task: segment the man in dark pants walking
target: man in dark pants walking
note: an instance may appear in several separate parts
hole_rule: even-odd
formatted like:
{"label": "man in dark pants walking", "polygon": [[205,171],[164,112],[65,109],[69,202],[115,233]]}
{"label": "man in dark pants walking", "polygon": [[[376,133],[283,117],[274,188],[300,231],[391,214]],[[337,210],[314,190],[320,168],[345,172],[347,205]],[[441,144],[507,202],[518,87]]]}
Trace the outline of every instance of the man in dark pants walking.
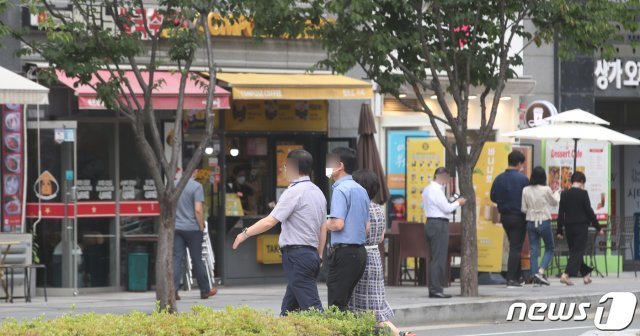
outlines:
{"label": "man in dark pants walking", "polygon": [[366,190],[352,179],[351,174],[356,169],[357,163],[356,152],[349,148],[336,148],[329,154],[326,175],[334,180],[330,212],[329,218],[326,223],[326,229],[331,230],[330,241],[330,252],[328,264],[329,269],[327,281],[328,293],[328,305],[337,307],[344,312],[348,309],[348,303],[354,289],[364,272],[366,265],[367,253],[364,245],[366,238],[367,225],[369,220],[369,198]]}
{"label": "man in dark pants walking", "polygon": [[443,279],[444,281],[448,254],[449,232],[449,218],[452,212],[466,203],[466,199],[460,198],[450,203],[445,194],[445,187],[450,183],[450,176],[445,167],[438,167],[435,172],[433,181],[422,191],[422,200],[423,208],[427,221],[425,229],[426,238],[429,244],[430,252],[429,270],[428,274],[429,280],[429,297],[432,298],[444,299],[451,298],[451,295],[443,293]]}
{"label": "man in dark pants walking", "polygon": [[298,149],[289,152],[284,168],[287,179],[291,184],[280,197],[270,215],[262,219],[250,227],[243,230],[236,238],[233,247],[235,249],[250,237],[257,235],[269,230],[279,222],[282,222],[282,231],[279,237],[279,245],[282,252],[283,267],[288,283],[281,307],[281,315],[286,315],[292,311],[314,308],[319,311],[323,310],[317,287],[316,280],[320,269],[321,259],[326,241],[326,234],[321,237],[321,229],[326,217],[326,200],[321,190],[311,182],[309,176],[312,170],[313,162],[311,154],[304,150]]}
{"label": "man in dark pants walking", "polygon": [[515,150],[508,155],[508,169],[496,177],[491,188],[490,197],[493,202],[497,204],[501,217],[501,221],[509,241],[509,250],[507,276],[507,288],[522,287],[522,282],[520,281],[521,273],[521,253],[526,233],[526,219],[525,215],[521,210],[522,191],[529,183],[528,178],[521,173],[525,162],[525,157],[522,152]]}
{"label": "man in dark pants walking", "polygon": [[178,293],[181,278],[183,274],[182,269],[186,249],[188,248],[191,257],[193,268],[201,294],[201,299],[206,299],[216,294],[218,290],[215,288],[211,289],[205,266],[202,257],[202,249],[204,225],[204,194],[202,185],[191,177],[179,198],[176,214],[173,254],[174,285],[176,292],[176,300],[180,300]]}

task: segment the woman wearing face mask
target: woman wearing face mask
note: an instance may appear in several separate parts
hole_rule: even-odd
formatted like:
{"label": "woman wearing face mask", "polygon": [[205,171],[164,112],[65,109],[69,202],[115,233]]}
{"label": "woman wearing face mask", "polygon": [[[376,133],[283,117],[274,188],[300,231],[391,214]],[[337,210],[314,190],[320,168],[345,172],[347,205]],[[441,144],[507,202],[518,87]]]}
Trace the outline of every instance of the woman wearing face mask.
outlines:
{"label": "woman wearing face mask", "polygon": [[593,211],[587,191],[583,189],[587,180],[583,172],[575,172],[571,177],[572,187],[562,192],[559,204],[559,212],[557,234],[557,239],[564,239],[566,229],[566,236],[569,249],[569,257],[565,271],[560,278],[560,282],[569,286],[573,286],[573,282],[568,278],[579,272],[583,278],[583,282],[586,286],[592,282],[590,275],[593,269],[585,264],[583,260],[587,241],[589,224],[593,225],[600,236],[604,234]]}
{"label": "woman wearing face mask", "polygon": [[253,188],[249,184],[247,180],[248,173],[246,167],[236,167],[233,171],[233,175],[227,180],[226,187],[226,191],[229,193],[236,193],[241,200],[242,206],[245,212],[252,210],[250,208],[249,197],[253,196]]}

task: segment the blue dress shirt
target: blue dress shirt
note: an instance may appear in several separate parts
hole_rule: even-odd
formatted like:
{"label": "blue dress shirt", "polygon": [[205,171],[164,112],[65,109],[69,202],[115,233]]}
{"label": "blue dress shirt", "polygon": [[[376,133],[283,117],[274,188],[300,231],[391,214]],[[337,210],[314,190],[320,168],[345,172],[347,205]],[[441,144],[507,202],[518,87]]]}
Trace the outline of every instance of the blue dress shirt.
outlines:
{"label": "blue dress shirt", "polygon": [[366,225],[369,219],[369,198],[365,189],[353,180],[351,175],[347,175],[337,180],[332,187],[333,191],[332,196],[330,213],[329,217],[343,219],[345,224],[342,230],[331,232],[331,245],[340,244],[364,244],[366,240]]}

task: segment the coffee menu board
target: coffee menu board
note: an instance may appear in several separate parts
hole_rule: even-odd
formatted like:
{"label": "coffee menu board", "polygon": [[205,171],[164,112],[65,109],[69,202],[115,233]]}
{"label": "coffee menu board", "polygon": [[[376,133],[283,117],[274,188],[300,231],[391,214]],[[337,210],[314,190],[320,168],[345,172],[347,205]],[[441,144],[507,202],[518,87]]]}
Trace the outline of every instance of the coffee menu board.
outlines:
{"label": "coffee menu board", "polygon": [[425,223],[426,220],[422,204],[422,191],[430,182],[433,176],[435,169],[445,165],[445,149],[438,138],[433,137],[429,138],[425,137],[406,137],[406,144],[407,151],[406,160],[406,179],[407,221]]}
{"label": "coffee menu board", "polygon": [[0,105],[1,112],[2,132],[2,146],[1,150],[2,154],[2,193],[1,197],[2,211],[2,231],[7,232],[17,232],[21,230],[22,223],[24,183],[24,168],[23,166],[25,157],[24,134],[24,117],[22,105],[12,104]]}

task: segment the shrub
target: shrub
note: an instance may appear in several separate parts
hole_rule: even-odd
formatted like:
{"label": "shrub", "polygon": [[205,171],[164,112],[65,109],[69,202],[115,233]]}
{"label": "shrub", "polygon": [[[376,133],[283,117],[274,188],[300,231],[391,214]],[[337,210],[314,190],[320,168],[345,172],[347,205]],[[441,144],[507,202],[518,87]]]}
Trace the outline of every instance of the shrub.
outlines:
{"label": "shrub", "polygon": [[171,314],[160,311],[149,314],[134,312],[125,315],[105,314],[70,314],[54,319],[37,318],[32,320],[7,319],[0,326],[0,335],[13,336],[118,336],[124,335],[139,336],[147,335],[160,336],[204,335],[217,336],[243,336],[247,335],[276,336],[286,335],[299,336],[303,335],[314,336],[334,336],[338,335],[361,336],[373,335],[376,322],[373,314],[355,314],[332,309],[322,313],[317,311],[294,313],[286,317],[276,317],[270,312],[257,310],[247,307],[228,307],[223,311],[201,306],[194,306],[190,312]]}

